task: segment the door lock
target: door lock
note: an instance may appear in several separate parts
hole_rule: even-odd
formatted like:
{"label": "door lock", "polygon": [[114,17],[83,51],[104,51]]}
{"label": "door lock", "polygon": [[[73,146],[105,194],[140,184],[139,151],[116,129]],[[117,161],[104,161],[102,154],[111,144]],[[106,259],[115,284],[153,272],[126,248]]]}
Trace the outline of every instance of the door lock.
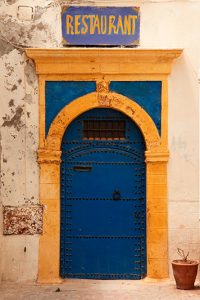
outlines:
{"label": "door lock", "polygon": [[113,200],[121,200],[121,195],[120,191],[116,189],[115,191],[114,189],[113,196]]}

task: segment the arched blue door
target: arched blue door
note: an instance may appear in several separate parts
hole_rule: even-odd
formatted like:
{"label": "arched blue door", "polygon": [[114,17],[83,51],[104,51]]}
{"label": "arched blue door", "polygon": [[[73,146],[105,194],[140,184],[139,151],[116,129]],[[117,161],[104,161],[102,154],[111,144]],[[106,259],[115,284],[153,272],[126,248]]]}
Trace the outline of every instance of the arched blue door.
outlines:
{"label": "arched blue door", "polygon": [[110,109],[94,109],[83,114],[73,121],[67,129],[62,142],[61,186],[61,276],[65,278],[120,279],[142,279],[146,274],[146,224],[145,167],[144,156],[145,146],[143,138],[139,129],[130,119],[121,113]]}

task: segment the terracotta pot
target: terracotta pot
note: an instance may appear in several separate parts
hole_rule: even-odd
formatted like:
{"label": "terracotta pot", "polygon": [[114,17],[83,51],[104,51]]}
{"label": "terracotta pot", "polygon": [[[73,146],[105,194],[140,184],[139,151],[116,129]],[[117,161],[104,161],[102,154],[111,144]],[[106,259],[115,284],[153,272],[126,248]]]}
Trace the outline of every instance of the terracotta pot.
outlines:
{"label": "terracotta pot", "polygon": [[188,290],[194,288],[194,284],[197,274],[198,268],[198,264],[200,264],[196,261],[186,260],[188,261],[178,260],[173,260],[172,263],[173,272],[176,283],[177,290],[178,289]]}

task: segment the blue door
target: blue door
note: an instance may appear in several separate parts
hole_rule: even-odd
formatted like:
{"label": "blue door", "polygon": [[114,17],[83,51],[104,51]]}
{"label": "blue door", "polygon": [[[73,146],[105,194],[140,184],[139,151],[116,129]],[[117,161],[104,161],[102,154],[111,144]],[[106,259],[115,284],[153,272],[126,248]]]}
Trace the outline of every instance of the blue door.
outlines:
{"label": "blue door", "polygon": [[65,278],[118,279],[142,279],[146,274],[146,224],[145,165],[144,158],[145,144],[141,133],[137,126],[127,117],[121,113],[111,109],[94,109],[83,114],[73,121],[67,129],[62,142],[61,188],[61,276]]}

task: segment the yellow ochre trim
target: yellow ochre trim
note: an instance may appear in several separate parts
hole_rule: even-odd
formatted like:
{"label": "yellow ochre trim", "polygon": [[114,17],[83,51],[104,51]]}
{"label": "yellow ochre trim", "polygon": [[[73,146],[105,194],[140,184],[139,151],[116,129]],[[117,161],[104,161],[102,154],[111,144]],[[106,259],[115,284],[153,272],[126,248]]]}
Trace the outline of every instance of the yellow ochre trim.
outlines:
{"label": "yellow ochre trim", "polygon": [[[182,49],[127,49],[72,48],[68,49],[27,49],[26,54],[35,61],[37,74],[39,74],[39,85],[40,143],[38,153],[38,160],[40,167],[40,203],[44,205],[43,232],[40,238],[39,247],[39,258],[38,283],[57,283],[63,281],[60,277],[60,162],[61,152],[60,148],[63,135],[68,125],[80,114],[90,109],[108,107],[122,112],[138,125],[144,137],[146,145],[146,173],[147,233],[147,277],[149,282],[154,279],[161,280],[168,277],[168,244],[167,181],[167,163],[169,155],[167,138],[168,128],[167,117],[168,105],[168,82],[167,77],[170,73],[173,60],[181,55]],[[102,93],[97,91],[86,95],[75,100],[62,109],[51,124],[47,138],[45,138],[45,84],[46,80],[76,80],[94,81],[98,83],[102,81],[151,81],[160,80],[162,84],[161,100],[162,104],[161,127],[161,138],[156,127],[150,116],[136,103],[128,98],[119,94],[110,92],[105,89]]]}
{"label": "yellow ochre trim", "polygon": [[46,49],[30,48],[26,50],[27,56],[33,59],[36,63],[36,72],[41,75],[44,74],[48,75],[51,74],[76,74],[78,78],[78,74],[138,74],[138,75],[145,74],[163,74],[167,75],[170,74],[172,63],[175,58],[179,57],[182,52],[182,49],[146,49],[136,48],[132,49],[128,48],[82,48]]}

